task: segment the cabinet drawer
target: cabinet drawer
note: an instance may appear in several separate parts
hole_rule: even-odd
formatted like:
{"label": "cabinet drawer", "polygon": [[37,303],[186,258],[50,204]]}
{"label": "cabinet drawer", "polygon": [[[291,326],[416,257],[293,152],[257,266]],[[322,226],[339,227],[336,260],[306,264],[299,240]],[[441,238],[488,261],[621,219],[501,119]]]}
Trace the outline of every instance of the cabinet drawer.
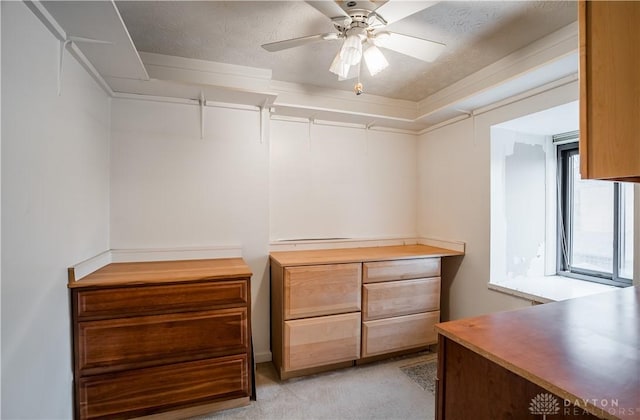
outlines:
{"label": "cabinet drawer", "polygon": [[185,406],[210,402],[221,399],[249,396],[248,366],[246,354],[233,356],[138,370],[113,374],[93,376],[79,379],[77,408],[81,418],[127,418]]}
{"label": "cabinet drawer", "polygon": [[362,357],[366,357],[370,356],[413,348],[433,344],[437,341],[437,335],[433,326],[439,321],[439,311],[424,313],[363,322],[363,334],[362,338],[363,344],[362,353]]}
{"label": "cabinet drawer", "polygon": [[248,325],[246,308],[222,309],[224,310],[106,320],[79,322],[77,328],[77,364],[82,375],[103,373],[151,366],[217,356],[246,352],[248,347]]}
{"label": "cabinet drawer", "polygon": [[421,258],[414,259],[387,261],[369,262],[363,264],[363,283],[380,282],[394,280],[410,279],[440,276],[440,258]]}
{"label": "cabinet drawer", "polygon": [[358,311],[361,307],[361,263],[340,264],[294,267],[284,268],[284,319],[293,319]]}
{"label": "cabinet drawer", "polygon": [[361,321],[360,313],[346,314],[320,317],[298,320],[284,321],[284,369],[288,371],[302,369],[359,359],[360,351],[360,343]]}
{"label": "cabinet drawer", "polygon": [[440,302],[440,277],[427,278],[368,284],[363,285],[363,310],[362,316],[365,321],[382,318],[413,314],[423,312],[439,310]]}
{"label": "cabinet drawer", "polygon": [[248,280],[224,280],[226,281],[172,285],[137,286],[106,289],[74,291],[76,312],[79,319],[92,319],[138,315],[144,315],[163,312],[177,312],[187,310],[193,311],[211,309],[218,307],[225,307],[246,305],[248,300]]}

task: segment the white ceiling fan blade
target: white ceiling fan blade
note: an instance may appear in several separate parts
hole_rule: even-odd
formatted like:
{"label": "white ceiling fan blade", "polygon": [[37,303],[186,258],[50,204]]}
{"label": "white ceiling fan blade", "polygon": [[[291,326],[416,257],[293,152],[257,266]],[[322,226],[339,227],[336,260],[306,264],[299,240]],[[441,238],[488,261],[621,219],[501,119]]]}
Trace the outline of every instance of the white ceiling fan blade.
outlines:
{"label": "white ceiling fan blade", "polygon": [[432,62],[443,52],[446,46],[441,43],[396,33],[388,33],[388,35],[379,37],[375,39],[375,45],[395,51],[415,58],[427,62]]}
{"label": "white ceiling fan blade", "polygon": [[274,52],[305,45],[324,40],[334,40],[339,38],[338,33],[328,33],[324,34],[320,34],[286,40],[263,44],[261,47],[270,52]]}
{"label": "white ceiling fan blade", "polygon": [[395,22],[420,11],[432,6],[439,2],[437,1],[407,1],[389,0],[375,10],[376,14],[381,17],[389,24]]}
{"label": "white ceiling fan blade", "polygon": [[341,17],[350,18],[348,14],[341,8],[339,4],[332,0],[326,0],[322,1],[307,1],[308,4],[331,19]]}

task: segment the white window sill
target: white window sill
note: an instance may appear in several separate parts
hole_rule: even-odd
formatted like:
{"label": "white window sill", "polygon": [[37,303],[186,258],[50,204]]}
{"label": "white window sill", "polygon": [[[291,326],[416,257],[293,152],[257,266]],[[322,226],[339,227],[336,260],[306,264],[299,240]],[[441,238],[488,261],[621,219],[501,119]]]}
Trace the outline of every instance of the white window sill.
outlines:
{"label": "white window sill", "polygon": [[618,287],[590,282],[561,276],[543,276],[541,277],[521,277],[500,281],[493,281],[488,284],[489,289],[537,302],[544,303],[558,301],[600,293],[606,291],[618,289]]}

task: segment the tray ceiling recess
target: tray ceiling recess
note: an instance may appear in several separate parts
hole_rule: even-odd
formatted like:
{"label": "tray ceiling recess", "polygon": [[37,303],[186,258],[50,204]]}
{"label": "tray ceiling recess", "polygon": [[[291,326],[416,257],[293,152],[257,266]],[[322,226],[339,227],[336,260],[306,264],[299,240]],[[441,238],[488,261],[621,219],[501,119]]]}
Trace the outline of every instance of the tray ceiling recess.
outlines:
{"label": "tray ceiling recess", "polygon": [[[137,8],[154,7],[172,7],[186,15],[197,10],[189,8],[208,7],[235,10],[248,2],[162,2],[116,3],[112,1],[35,1],[26,3],[33,12],[60,41],[93,75],[109,94],[116,97],[132,97],[156,100],[175,100],[200,106],[226,104],[255,107],[277,116],[332,121],[348,124],[357,124],[374,129],[390,129],[420,132],[453,119],[464,118],[493,103],[508,101],[544,89],[574,82],[577,78],[578,54],[578,38],[577,23],[573,22],[509,54],[495,62],[418,101],[391,98],[366,93],[357,97],[352,91],[275,79],[271,68],[226,62],[219,62],[193,57],[181,57],[179,50],[169,54],[138,51],[130,34],[130,29],[124,25],[130,19],[117,8],[122,7],[129,13]],[[301,2],[286,5],[311,16],[326,20],[331,31],[331,21],[317,11],[313,5]],[[282,8],[282,2],[250,2],[261,8]],[[442,2],[450,8],[458,4],[469,7],[465,2]],[[435,10],[434,2],[423,2],[431,5],[418,15]],[[158,33],[151,40],[169,36]],[[340,45],[326,42],[334,47],[333,56]],[[199,30],[188,26],[184,31]],[[390,26],[394,30],[402,21]],[[293,29],[282,32],[287,36]],[[197,37],[199,33],[195,32],[189,36]],[[259,42],[254,46],[261,50]]]}

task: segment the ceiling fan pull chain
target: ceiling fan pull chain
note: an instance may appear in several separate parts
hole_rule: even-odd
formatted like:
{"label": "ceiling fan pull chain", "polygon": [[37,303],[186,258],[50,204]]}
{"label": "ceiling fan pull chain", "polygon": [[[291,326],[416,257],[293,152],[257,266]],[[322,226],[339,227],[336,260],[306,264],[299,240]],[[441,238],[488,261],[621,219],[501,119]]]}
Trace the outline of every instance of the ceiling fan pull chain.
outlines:
{"label": "ceiling fan pull chain", "polygon": [[363,92],[363,85],[360,80],[361,70],[361,63],[360,61],[357,65],[357,82],[354,87],[354,91],[356,95],[360,96]]}

